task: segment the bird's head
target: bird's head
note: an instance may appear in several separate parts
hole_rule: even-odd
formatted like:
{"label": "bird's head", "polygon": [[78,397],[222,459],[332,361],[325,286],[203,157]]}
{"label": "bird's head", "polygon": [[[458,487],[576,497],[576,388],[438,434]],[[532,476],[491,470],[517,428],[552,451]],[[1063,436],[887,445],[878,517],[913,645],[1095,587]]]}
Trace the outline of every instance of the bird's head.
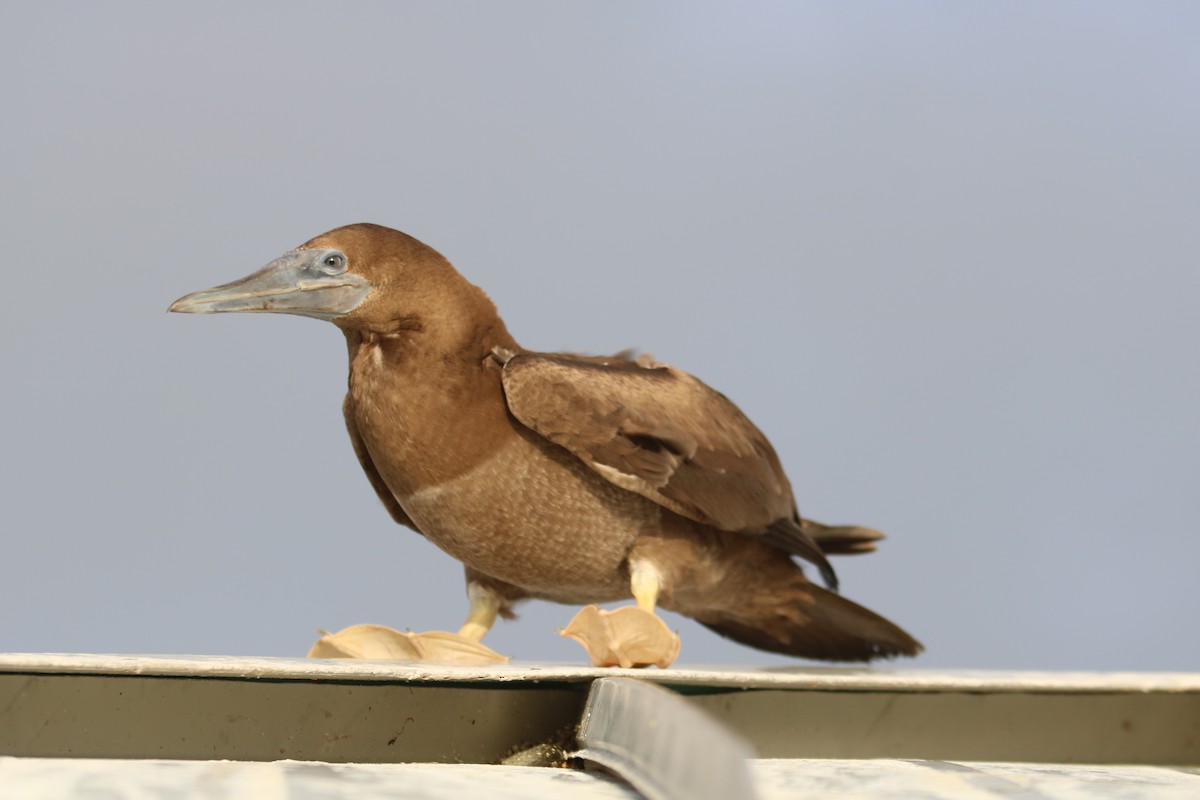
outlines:
{"label": "bird's head", "polygon": [[187,295],[175,301],[168,310],[185,313],[265,312],[301,315],[335,322],[339,327],[382,330],[410,321],[479,292],[457,274],[449,262],[436,251],[404,233],[377,225],[361,223],[342,227],[316,237],[243,279]]}

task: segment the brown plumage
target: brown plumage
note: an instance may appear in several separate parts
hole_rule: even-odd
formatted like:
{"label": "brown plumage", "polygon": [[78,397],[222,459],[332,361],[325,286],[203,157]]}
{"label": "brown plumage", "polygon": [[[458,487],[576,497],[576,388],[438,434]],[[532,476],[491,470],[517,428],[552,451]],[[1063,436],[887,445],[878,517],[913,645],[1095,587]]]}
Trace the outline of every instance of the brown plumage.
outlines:
{"label": "brown plumage", "polygon": [[473,611],[462,633],[475,640],[516,601],[533,597],[576,605],[620,600],[634,593],[647,611],[657,602],[740,642],[762,649],[818,659],[861,660],[920,652],[920,643],[884,618],[808,581],[793,556],[812,562],[834,590],[837,582],[825,555],[870,552],[881,535],[866,528],[830,527],[800,518],[789,482],[769,441],[728,399],[681,370],[624,354],[606,358],[526,351],[516,343],[484,293],[461,277],[439,253],[401,232],[361,223],[322,234],[242,281],[184,297],[172,311],[273,311],[327,318],[344,331],[349,351],[349,388],[343,409],[351,442],[376,493],[396,521],[414,529],[466,566]]}

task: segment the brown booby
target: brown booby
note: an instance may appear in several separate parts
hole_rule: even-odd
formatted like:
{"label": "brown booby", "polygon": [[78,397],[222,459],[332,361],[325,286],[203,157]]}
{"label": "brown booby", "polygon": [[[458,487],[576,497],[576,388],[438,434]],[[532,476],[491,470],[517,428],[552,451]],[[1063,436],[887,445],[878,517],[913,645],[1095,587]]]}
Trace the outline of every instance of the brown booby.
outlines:
{"label": "brown booby", "polygon": [[[372,224],[355,224],[320,235],[243,279],[182,297],[169,310],[188,313],[265,312],[296,314],[330,321],[346,335],[350,369],[343,410],[351,443],[373,488],[395,521],[417,531],[465,565],[470,612],[457,637],[478,643],[500,615],[511,619],[514,602],[533,597],[577,606],[634,598],[637,605],[608,613],[585,607],[564,633],[582,641],[597,664],[669,664],[679,645],[653,612],[658,605],[691,617],[725,637],[764,650],[817,659],[853,661],[919,653],[922,645],[892,622],[840,596],[827,555],[870,552],[882,534],[862,527],[831,527],[801,518],[788,480],[769,441],[731,401],[683,371],[642,356],[591,357],[525,350],[513,339],[486,293],[462,277],[440,253],[404,233]],[[829,590],[810,582],[793,556],[814,564]]]}

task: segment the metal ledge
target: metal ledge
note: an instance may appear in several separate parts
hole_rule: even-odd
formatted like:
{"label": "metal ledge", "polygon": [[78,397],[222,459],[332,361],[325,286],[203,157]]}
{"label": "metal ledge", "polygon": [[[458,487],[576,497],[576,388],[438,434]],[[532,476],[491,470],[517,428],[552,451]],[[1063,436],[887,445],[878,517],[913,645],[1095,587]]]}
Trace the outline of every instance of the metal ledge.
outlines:
{"label": "metal ledge", "polygon": [[874,758],[1183,765],[1200,765],[1200,673],[999,673],[872,669],[713,670],[685,669],[630,671],[533,664],[482,668],[431,667],[391,663],[294,659],[0,654],[0,755],[255,760],[293,759],[373,763],[422,761],[495,763],[522,746],[558,739],[579,721],[588,687],[598,677],[630,676],[672,687],[753,742],[760,756],[794,758]]}

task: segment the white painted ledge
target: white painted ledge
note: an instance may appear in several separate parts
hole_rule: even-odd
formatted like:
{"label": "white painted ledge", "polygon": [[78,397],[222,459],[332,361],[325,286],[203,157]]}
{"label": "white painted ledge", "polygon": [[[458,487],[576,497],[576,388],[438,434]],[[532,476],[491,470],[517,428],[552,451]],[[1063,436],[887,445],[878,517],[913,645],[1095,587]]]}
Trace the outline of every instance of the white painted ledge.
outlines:
{"label": "white painted ledge", "polygon": [[130,675],[295,680],[350,680],[371,682],[496,683],[526,682],[587,683],[599,677],[631,677],[674,686],[702,686],[732,688],[826,691],[1105,693],[1118,692],[1200,692],[1200,673],[1176,672],[1059,672],[897,669],[873,667],[786,667],[782,668],[710,667],[628,670],[539,663],[512,663],[504,665],[459,667],[377,661],[229,656],[165,655],[49,654],[0,653],[0,672],[52,674]]}

